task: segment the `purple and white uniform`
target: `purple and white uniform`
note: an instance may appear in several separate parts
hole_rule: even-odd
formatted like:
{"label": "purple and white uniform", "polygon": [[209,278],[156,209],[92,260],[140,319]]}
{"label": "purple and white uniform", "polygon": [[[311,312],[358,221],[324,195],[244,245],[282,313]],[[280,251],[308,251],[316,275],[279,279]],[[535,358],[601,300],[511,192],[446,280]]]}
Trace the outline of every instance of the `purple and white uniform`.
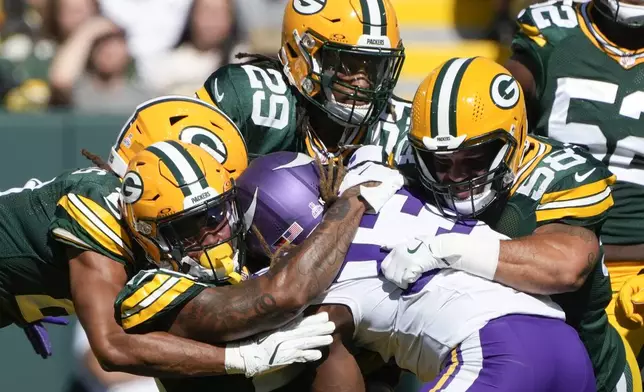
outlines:
{"label": "purple and white uniform", "polygon": [[[428,383],[423,391],[504,391],[590,392],[596,390],[593,369],[585,349],[576,332],[564,322],[564,311],[547,296],[529,295],[500,284],[460,271],[448,269],[429,271],[406,290],[402,290],[381,275],[380,264],[388,252],[382,249],[384,244],[402,243],[416,236],[457,232],[493,238],[504,237],[481,222],[471,221],[457,224],[441,215],[436,208],[403,189],[387,202],[378,215],[365,215],[347,254],[344,265],[335,282],[316,302],[322,304],[343,304],[352,311],[355,326],[354,339],[357,345],[379,353],[386,362],[393,357],[401,368],[409,370]],[[307,236],[322,219],[314,216],[319,195],[311,190],[317,179],[311,177],[318,173],[296,153],[278,153],[259,158],[253,162],[239,180],[242,208],[254,211],[252,221],[271,242],[284,234],[296,222]],[[287,193],[278,183],[290,183]],[[278,220],[274,219],[275,211],[282,211]],[[277,183],[271,179],[287,177]]]}
{"label": "purple and white uniform", "polygon": [[497,238],[504,237],[481,222],[473,221],[457,224],[443,217],[432,205],[424,203],[406,190],[401,190],[384,207],[378,215],[365,215],[347,255],[343,268],[336,281],[318,302],[329,304],[342,304],[350,308],[354,318],[355,330],[354,338],[357,345],[379,353],[385,361],[393,357],[401,368],[411,371],[424,381],[430,381],[424,391],[592,391],[595,387],[592,365],[576,332],[564,322],[564,312],[547,296],[528,295],[498,283],[486,280],[461,271],[448,269],[429,271],[406,290],[402,290],[381,276],[380,264],[387,253],[380,245],[405,242],[415,236],[453,232]]}

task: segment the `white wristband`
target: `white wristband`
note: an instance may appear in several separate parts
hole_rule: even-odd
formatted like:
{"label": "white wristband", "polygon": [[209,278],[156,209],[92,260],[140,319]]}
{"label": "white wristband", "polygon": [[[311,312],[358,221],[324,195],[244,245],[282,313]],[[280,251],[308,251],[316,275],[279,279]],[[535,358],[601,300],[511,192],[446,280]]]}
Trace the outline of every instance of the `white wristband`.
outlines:
{"label": "white wristband", "polygon": [[243,374],[246,372],[246,368],[243,357],[241,355],[240,347],[240,343],[231,343],[226,346],[225,353],[225,369],[227,374]]}
{"label": "white wristband", "polygon": [[493,280],[498,266],[500,249],[500,239],[491,237],[478,237],[455,233],[448,233],[435,237],[435,243],[437,246],[432,245],[432,251],[434,255],[446,259],[451,268],[461,270],[484,278],[489,280]]}

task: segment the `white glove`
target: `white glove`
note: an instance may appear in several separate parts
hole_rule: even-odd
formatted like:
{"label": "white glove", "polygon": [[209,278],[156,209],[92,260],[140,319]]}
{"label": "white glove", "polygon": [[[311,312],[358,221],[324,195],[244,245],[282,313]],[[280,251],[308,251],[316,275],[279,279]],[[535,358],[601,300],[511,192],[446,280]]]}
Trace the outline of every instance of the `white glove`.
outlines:
{"label": "white glove", "polygon": [[277,330],[261,334],[249,340],[227,345],[225,353],[225,366],[227,374],[236,374],[243,373],[250,378],[269,370],[273,370],[297,362],[303,363],[319,360],[323,353],[315,348],[331,345],[333,339],[331,335],[335,329],[335,324],[329,320],[328,313],[323,312],[304,318],[300,317]]}
{"label": "white glove", "polygon": [[357,150],[350,160],[347,172],[340,186],[339,191],[340,195],[350,188],[368,182],[379,182],[380,185],[373,187],[360,186],[360,193],[363,198],[370,206],[368,213],[378,213],[384,205],[404,184],[404,178],[398,170],[387,167],[384,162],[384,150],[379,146],[364,146]]}
{"label": "white glove", "polygon": [[381,269],[386,279],[392,282],[402,289],[407,289],[409,284],[413,283],[420,278],[423,273],[438,268],[442,268],[446,265],[435,258],[427,243],[422,238],[416,238],[399,245],[385,247],[391,249],[390,253],[386,255],[381,264]]}
{"label": "white glove", "polygon": [[500,239],[487,236],[483,237],[457,233],[449,233],[436,236],[422,236],[397,246],[387,247],[393,250],[384,259],[381,265],[381,270],[386,278],[405,290],[409,284],[418,280],[423,273],[435,269],[450,268],[464,271],[484,278],[489,280],[493,280],[498,264],[500,248]]}

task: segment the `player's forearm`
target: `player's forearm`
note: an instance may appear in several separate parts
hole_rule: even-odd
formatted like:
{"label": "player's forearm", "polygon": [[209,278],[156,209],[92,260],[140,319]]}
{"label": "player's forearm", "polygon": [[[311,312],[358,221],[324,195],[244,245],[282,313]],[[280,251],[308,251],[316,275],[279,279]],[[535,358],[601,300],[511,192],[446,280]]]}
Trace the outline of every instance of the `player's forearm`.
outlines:
{"label": "player's forearm", "polygon": [[323,361],[316,368],[315,377],[310,388],[311,392],[324,392],[328,391],[341,392],[356,392],[365,391],[365,385],[363,376],[355,358],[344,345],[340,336],[336,333],[333,344],[329,348],[329,353]]}
{"label": "player's forearm", "polygon": [[635,245],[604,245],[605,261],[608,262],[614,262],[637,261],[644,262],[644,244],[639,244]]}
{"label": "player's forearm", "polygon": [[499,261],[495,276],[495,280],[524,292],[549,295],[574,291],[581,287],[594,267],[599,255],[599,244],[595,234],[585,228],[556,224],[550,224],[536,230],[533,235],[512,240],[500,242]]}
{"label": "player's forearm", "polygon": [[218,347],[178,337],[162,332],[154,332],[146,334],[134,335],[124,333],[113,336],[109,341],[109,345],[96,352],[96,356],[104,370],[124,372],[142,376],[157,377],[191,377],[225,375],[225,347]]}
{"label": "player's forearm", "polygon": [[337,200],[326,213],[322,222],[303,243],[280,254],[268,272],[262,276],[237,285],[204,290],[183,308],[171,328],[171,333],[208,343],[235,340],[278,327],[294,317],[313,299],[323,293],[337,275],[365,210],[365,206],[354,193]]}
{"label": "player's forearm", "polygon": [[312,234],[299,247],[281,252],[267,273],[273,284],[275,293],[279,295],[279,299],[292,308],[300,308],[306,306],[325,291],[332,283],[339,272],[366,208],[364,202],[359,199],[356,192],[338,199],[326,213],[321,223]]}
{"label": "player's forearm", "polygon": [[84,357],[84,362],[85,366],[94,377],[103,385],[107,387],[141,379],[143,378],[129,373],[119,372],[108,372],[104,371],[97,359],[92,350],[89,348]]}

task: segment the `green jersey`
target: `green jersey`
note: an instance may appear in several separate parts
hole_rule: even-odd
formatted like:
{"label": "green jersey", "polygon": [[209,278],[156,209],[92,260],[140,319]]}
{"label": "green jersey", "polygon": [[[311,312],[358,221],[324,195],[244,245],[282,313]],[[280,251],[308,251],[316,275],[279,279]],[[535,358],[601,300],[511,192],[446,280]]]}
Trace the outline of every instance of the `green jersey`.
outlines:
{"label": "green jersey", "polygon": [[166,321],[171,318],[174,311],[178,311],[187,303],[208,287],[214,287],[207,284],[198,282],[191,276],[165,269],[140,270],[118,294],[115,304],[115,319],[128,333],[144,333],[166,329],[170,326]]}
{"label": "green jersey", "polygon": [[609,212],[601,233],[604,244],[644,244],[644,230],[634,230],[644,219],[644,157],[644,117],[640,116],[644,109],[644,52],[635,53],[618,47],[607,40],[593,23],[592,2],[572,5],[570,1],[558,1],[535,5],[522,11],[518,19],[520,29],[513,42],[513,49],[533,72],[536,84],[538,116],[531,131],[557,140],[586,146],[594,157],[606,164],[618,179],[612,190],[616,205]]}
{"label": "green jersey", "polygon": [[105,171],[93,168],[64,173],[46,182],[31,180],[22,188],[13,188],[0,193],[0,311],[0,327],[13,323],[24,325],[50,315],[66,315],[75,312],[71,301],[68,260],[65,247],[70,246],[84,250],[92,250],[124,264],[133,262],[132,243],[121,220],[118,205],[120,179]]}
{"label": "green jersey", "polygon": [[[530,235],[537,228],[548,223],[560,223],[588,228],[598,234],[613,204],[611,186],[615,179],[611,172],[588,152],[580,147],[558,143],[537,137],[529,137],[529,147],[518,170],[517,180],[511,191],[507,205],[503,210],[497,223],[493,225],[495,229],[512,238]],[[613,391],[626,366],[624,346],[616,330],[609,324],[605,309],[611,299],[611,289],[607,270],[602,261],[604,255],[600,254],[594,261],[596,265],[579,291],[551,296],[565,310],[567,322],[577,330],[590,355],[595,371],[598,391]]]}
{"label": "green jersey", "polygon": [[[141,271],[128,282],[118,295],[115,304],[115,317],[118,323],[129,333],[146,333],[154,331],[167,331],[183,306],[198,295],[205,289],[214,286],[196,281],[191,276],[163,269],[155,269],[146,271]],[[215,390],[245,392],[255,392],[254,380],[241,375],[224,376],[189,378],[172,378],[159,380],[163,386],[166,392],[199,391],[210,391]]]}
{"label": "green jersey", "polygon": [[[211,75],[196,95],[200,99],[218,107],[232,119],[240,130],[246,141],[250,157],[281,151],[303,152],[313,157],[318,156],[324,161],[330,155],[340,154],[344,157],[350,154],[351,149],[337,151],[327,150],[322,142],[312,133],[298,126],[298,109],[303,106],[305,98],[291,86],[278,65],[268,61],[249,64],[233,64],[222,67]],[[394,97],[390,101],[389,108],[383,112],[379,121],[367,128],[348,128],[339,142],[338,146],[366,145],[382,145],[387,155],[393,155],[395,163],[407,163],[404,148],[410,123],[411,103]]]}

